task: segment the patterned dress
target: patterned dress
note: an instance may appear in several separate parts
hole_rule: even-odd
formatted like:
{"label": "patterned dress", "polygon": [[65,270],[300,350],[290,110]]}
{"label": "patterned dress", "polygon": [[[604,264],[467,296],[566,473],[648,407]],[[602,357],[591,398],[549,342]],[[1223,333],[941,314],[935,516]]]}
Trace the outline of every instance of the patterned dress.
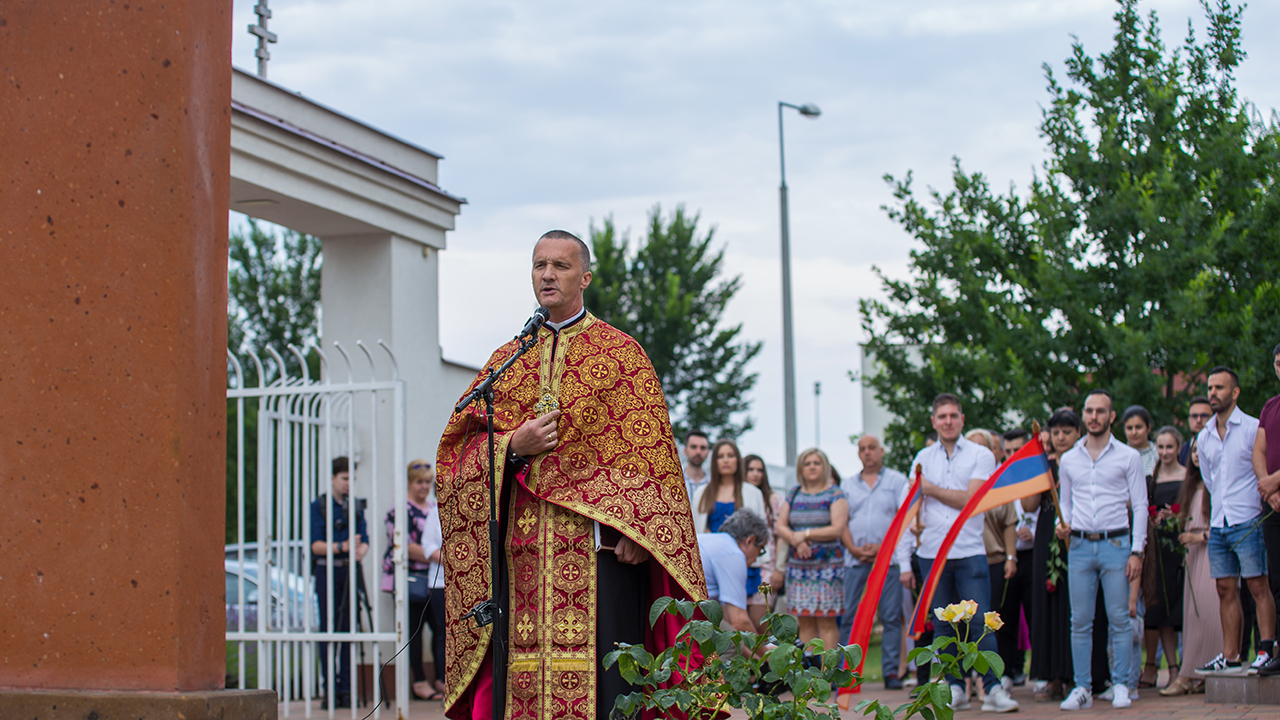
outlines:
{"label": "patterned dress", "polygon": [[[843,613],[843,549],[838,539],[830,542],[811,542],[812,555],[806,559],[799,558],[792,547],[787,562],[786,583],[788,603],[792,613],[798,616],[837,617]],[[836,501],[846,497],[839,487],[833,485],[815,494],[804,493],[798,486],[788,494],[790,528],[796,532],[825,527],[831,524],[831,506]]]}

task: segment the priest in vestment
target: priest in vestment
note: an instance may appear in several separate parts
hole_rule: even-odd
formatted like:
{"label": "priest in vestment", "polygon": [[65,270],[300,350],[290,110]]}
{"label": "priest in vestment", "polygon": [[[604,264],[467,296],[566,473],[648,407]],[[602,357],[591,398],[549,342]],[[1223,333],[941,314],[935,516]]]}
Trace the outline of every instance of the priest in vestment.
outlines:
{"label": "priest in vestment", "polygon": [[[500,622],[482,628],[464,614],[491,595],[487,434],[482,402],[450,418],[439,448],[437,469],[446,581],[446,715],[453,719],[507,717],[517,720],[556,720],[610,718],[616,696],[633,691],[614,668],[606,672],[600,661],[619,642],[645,645],[653,654],[673,644],[679,626],[667,615],[652,629],[646,619],[651,601],[664,595],[702,601],[707,595],[689,504],[662,388],[650,361],[636,341],[585,311],[582,294],[591,279],[588,248],[569,232],[550,231],[534,245],[532,280],[537,299],[551,314],[535,345],[495,385],[495,457],[501,533],[500,582],[496,595],[504,611]],[[492,654],[504,657],[505,707],[492,708]],[[485,367],[499,367],[517,348],[515,340],[497,349]]]}

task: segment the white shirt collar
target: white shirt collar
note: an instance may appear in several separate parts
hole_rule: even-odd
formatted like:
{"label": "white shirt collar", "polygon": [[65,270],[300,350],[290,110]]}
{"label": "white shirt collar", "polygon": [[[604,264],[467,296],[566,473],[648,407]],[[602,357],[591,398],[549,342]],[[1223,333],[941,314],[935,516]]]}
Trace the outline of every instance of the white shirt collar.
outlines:
{"label": "white shirt collar", "polygon": [[547,327],[558,333],[562,328],[575,322],[584,316],[586,311],[584,306],[580,311],[570,318],[564,321],[558,322],[553,322],[549,321],[545,323]]}

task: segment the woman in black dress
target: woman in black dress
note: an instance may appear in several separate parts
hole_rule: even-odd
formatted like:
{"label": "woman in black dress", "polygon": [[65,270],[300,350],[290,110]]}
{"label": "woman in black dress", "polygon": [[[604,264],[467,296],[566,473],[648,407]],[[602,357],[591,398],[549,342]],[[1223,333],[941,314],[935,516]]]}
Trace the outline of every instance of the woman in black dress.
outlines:
{"label": "woman in black dress", "polygon": [[1149,511],[1148,537],[1143,567],[1143,597],[1146,608],[1144,642],[1147,660],[1140,680],[1140,687],[1154,687],[1158,673],[1156,645],[1157,641],[1163,646],[1170,673],[1170,684],[1178,675],[1178,634],[1182,627],[1184,569],[1178,541],[1178,529],[1168,525],[1168,519],[1179,513],[1178,495],[1187,469],[1178,462],[1178,450],[1183,442],[1180,432],[1172,426],[1164,426],[1156,434],[1157,462],[1148,481]]}
{"label": "woman in black dress", "polygon": [[[1054,582],[1049,579],[1051,544],[1055,542],[1054,529],[1057,522],[1057,509],[1049,492],[1021,500],[1025,512],[1038,512],[1033,553],[1031,601],[1030,636],[1032,651],[1030,675],[1035,682],[1036,701],[1060,700],[1071,684],[1073,675],[1070,642],[1070,617],[1069,594],[1065,571]],[[1059,410],[1049,419],[1051,466],[1056,486],[1058,473],[1057,457],[1070,448],[1081,435],[1079,416],[1069,410]],[[1066,549],[1060,545],[1060,556],[1065,567]]]}

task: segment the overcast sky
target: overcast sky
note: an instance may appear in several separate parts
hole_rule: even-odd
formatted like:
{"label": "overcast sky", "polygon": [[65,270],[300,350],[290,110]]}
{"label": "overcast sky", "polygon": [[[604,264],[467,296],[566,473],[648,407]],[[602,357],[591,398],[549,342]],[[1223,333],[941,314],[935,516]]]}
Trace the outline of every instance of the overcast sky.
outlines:
{"label": "overcast sky", "polygon": [[[760,373],[751,408],[757,428],[739,440],[743,451],[783,461],[777,101],[818,104],[824,114],[812,122],[790,111],[784,120],[791,207],[799,446],[815,443],[813,382],[821,381],[821,444],[844,474],[861,467],[848,436],[861,431],[861,391],[847,376],[860,365],[858,299],[883,293],[871,267],[902,278],[914,243],[880,208],[893,200],[882,176],[914,171],[917,188],[948,189],[952,158],[987,174],[996,188],[1024,187],[1045,154],[1037,126],[1046,96],[1042,62],[1060,74],[1074,34],[1092,56],[1110,49],[1115,4],[1109,0],[916,0],[894,3],[853,0],[684,0],[678,2],[503,0],[271,0],[270,29],[281,37],[271,49],[270,80],[444,156],[439,173],[442,188],[468,199],[441,259],[441,341],[446,357],[477,365],[518,329],[535,305],[528,273],[531,244],[544,230],[558,227],[584,235],[609,214],[638,240],[651,207],[684,204],[726,249],[727,271],[743,277],[743,288],[725,313],[727,322],[743,324],[745,338],[765,342],[752,370]],[[1256,3],[1244,13],[1245,63],[1238,86],[1267,116],[1280,102],[1275,78],[1280,52],[1263,46],[1280,20],[1276,3]],[[1142,5],[1159,12],[1167,44],[1181,44],[1189,19],[1204,26],[1195,1],[1163,0]],[[234,64],[253,72],[255,39],[246,32],[256,0],[235,0]],[[492,280],[490,297],[477,290],[480,276]]]}

